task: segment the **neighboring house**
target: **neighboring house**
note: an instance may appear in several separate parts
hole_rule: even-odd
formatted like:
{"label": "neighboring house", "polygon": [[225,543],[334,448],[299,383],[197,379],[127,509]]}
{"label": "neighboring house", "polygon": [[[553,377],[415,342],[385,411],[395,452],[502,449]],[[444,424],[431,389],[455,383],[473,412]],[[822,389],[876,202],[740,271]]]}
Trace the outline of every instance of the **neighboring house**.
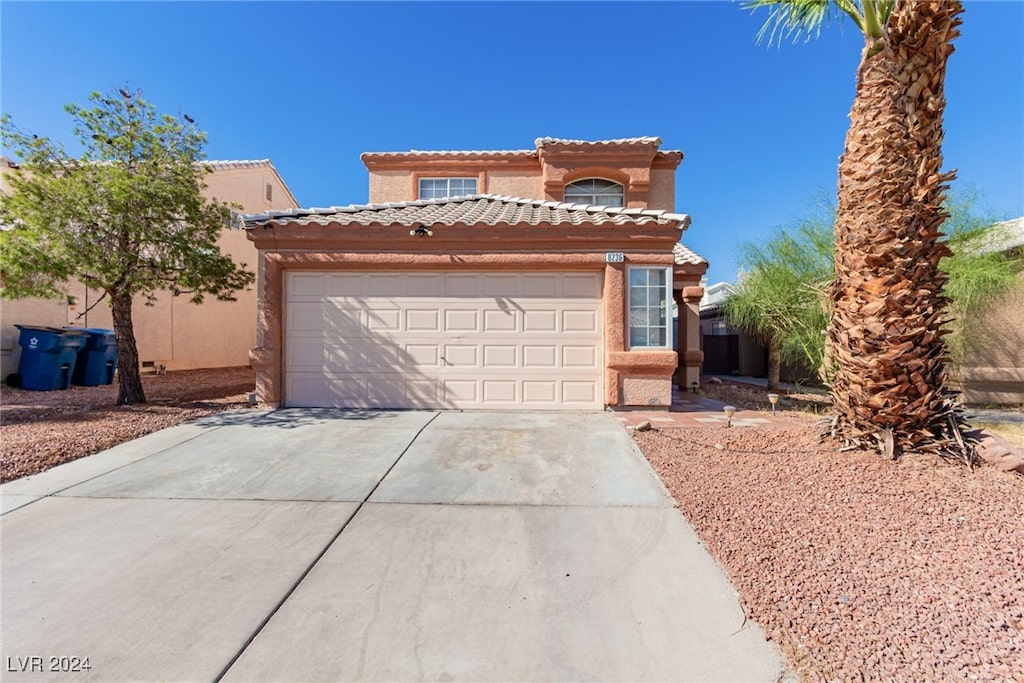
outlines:
{"label": "neighboring house", "polygon": [[[659,138],[635,138],[592,142],[541,138],[533,150],[368,153],[361,156],[369,171],[369,204],[321,209],[263,212],[243,217],[250,238],[260,251],[260,307],[258,341],[251,354],[260,402],[271,405],[414,408],[594,409],[609,406],[670,406],[673,380],[685,387],[700,377],[698,309],[706,262],[678,242],[690,217],[674,213],[675,171],[683,156],[679,151],[661,151]],[[672,329],[672,301],[679,305],[679,323]]]}
{"label": "neighboring house", "polygon": [[[733,328],[727,322],[722,306],[727,298],[735,292],[733,286],[725,281],[706,287],[699,309],[702,350],[704,354],[703,373],[707,375],[728,375],[758,377],[768,377],[768,349],[762,342],[745,331]],[[813,370],[806,367],[806,363],[794,363],[783,361],[780,367],[780,381],[805,384],[815,384],[819,382]]]}
{"label": "neighboring house", "polygon": [[[155,304],[149,307],[143,298],[137,298],[133,307],[134,328],[140,357],[144,369],[164,367],[169,370],[249,365],[248,352],[255,343],[256,290],[252,287],[235,293],[236,302],[224,302],[208,296],[200,306],[190,303],[187,296],[175,297],[169,292],[158,292]],[[68,284],[71,301],[26,298],[2,301],[2,328],[0,332],[0,380],[17,370],[20,357],[19,334],[15,324],[60,327],[71,326],[113,329],[111,312],[106,300],[98,302],[101,293],[87,290],[79,281]],[[238,205],[246,212],[298,207],[298,203],[270,160],[203,162],[213,170],[204,179],[208,187],[203,193],[208,197]],[[257,252],[242,230],[226,228],[219,240],[220,249],[254,272],[257,266]],[[10,172],[9,162],[4,160],[3,173]]]}
{"label": "neighboring house", "polygon": [[767,376],[767,348],[750,335],[728,325],[722,307],[726,299],[734,293],[734,287],[728,282],[720,282],[706,287],[699,309],[702,350],[704,354],[703,373],[710,375],[736,375],[760,377]]}
{"label": "neighboring house", "polygon": [[[984,313],[968,323],[968,332],[976,341],[969,350],[956,380],[962,390],[964,402],[972,404],[1007,403],[1024,404],[1024,273],[1020,273],[1015,286],[992,303]],[[1024,250],[1024,217],[997,224],[997,240],[982,247],[986,251],[1000,251],[1020,253]]]}

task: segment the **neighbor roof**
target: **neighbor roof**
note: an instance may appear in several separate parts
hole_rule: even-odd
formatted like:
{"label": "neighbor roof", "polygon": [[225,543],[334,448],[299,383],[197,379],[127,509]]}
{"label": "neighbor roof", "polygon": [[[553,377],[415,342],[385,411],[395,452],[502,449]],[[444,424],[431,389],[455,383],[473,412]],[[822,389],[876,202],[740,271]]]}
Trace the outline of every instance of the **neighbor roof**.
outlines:
{"label": "neighbor roof", "polygon": [[[652,145],[659,148],[662,142],[660,137],[645,136],[591,141],[575,139],[565,139],[550,137],[540,137],[535,140],[535,149],[515,150],[439,150],[435,151],[413,150],[398,152],[365,152],[359,156],[364,161],[368,161],[412,157],[499,157],[503,158],[514,157],[530,158],[538,156],[538,150],[546,146],[561,146],[602,148],[635,145]],[[657,155],[664,156],[682,153],[676,150],[660,150]]]}
{"label": "neighbor roof", "polygon": [[259,226],[327,224],[339,223],[365,225],[398,224],[409,226],[417,224],[453,226],[457,224],[472,225],[522,224],[533,225],[588,224],[611,223],[620,225],[665,224],[676,223],[679,230],[685,230],[690,222],[690,216],[659,210],[598,206],[531,199],[493,194],[478,194],[447,198],[323,208],[297,209],[242,215],[242,221],[247,229]]}

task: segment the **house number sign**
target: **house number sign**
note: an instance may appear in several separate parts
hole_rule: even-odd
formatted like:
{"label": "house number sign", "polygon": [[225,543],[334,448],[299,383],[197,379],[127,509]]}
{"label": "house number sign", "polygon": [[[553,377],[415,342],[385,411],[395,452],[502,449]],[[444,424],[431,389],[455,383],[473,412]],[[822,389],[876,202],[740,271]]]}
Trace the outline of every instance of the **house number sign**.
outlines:
{"label": "house number sign", "polygon": [[606,252],[606,263],[620,263],[624,262],[624,254],[621,252]]}

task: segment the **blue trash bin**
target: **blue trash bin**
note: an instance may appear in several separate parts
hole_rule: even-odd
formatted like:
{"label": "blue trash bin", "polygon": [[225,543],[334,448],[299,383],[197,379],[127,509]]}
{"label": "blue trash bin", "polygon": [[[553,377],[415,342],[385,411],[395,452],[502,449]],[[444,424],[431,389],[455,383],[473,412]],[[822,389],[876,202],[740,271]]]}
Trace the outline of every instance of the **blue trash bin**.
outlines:
{"label": "blue trash bin", "polygon": [[86,336],[84,333],[47,327],[15,325],[20,330],[19,341],[22,350],[19,367],[23,388],[32,390],[43,391],[66,389],[70,386],[79,349],[84,345]]}
{"label": "blue trash bin", "polygon": [[81,332],[86,334],[84,346],[78,351],[77,358],[71,382],[76,385],[89,386],[107,385],[112,384],[118,360],[115,332],[109,329],[97,328],[65,328],[65,331]]}

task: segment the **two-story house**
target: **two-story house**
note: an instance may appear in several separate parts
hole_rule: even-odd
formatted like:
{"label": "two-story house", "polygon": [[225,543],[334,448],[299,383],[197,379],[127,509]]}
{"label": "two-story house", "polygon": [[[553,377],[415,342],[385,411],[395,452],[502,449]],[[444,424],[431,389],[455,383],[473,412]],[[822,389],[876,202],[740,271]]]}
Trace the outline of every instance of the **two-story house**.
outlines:
{"label": "two-story house", "polygon": [[[243,217],[249,237],[259,250],[259,305],[257,343],[251,354],[262,404],[291,406],[557,410],[670,405],[673,380],[686,387],[699,379],[699,281],[708,264],[679,242],[690,217],[674,212],[675,174],[683,153],[661,150],[659,137],[593,141],[540,138],[530,150],[367,153],[361,157],[369,172],[369,204],[329,208],[263,212]],[[678,324],[673,324],[673,303],[678,305]]]}

